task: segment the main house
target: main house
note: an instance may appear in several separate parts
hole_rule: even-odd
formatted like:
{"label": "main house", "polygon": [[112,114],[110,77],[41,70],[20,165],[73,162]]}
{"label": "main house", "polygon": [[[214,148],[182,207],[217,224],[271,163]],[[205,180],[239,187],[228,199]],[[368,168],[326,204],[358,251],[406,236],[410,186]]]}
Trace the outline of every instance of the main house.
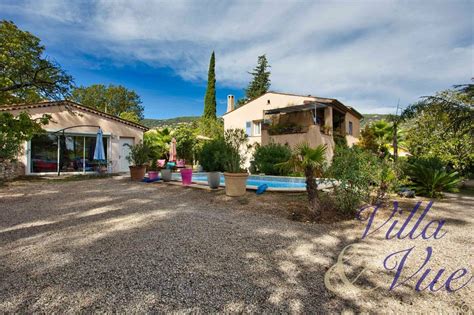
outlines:
{"label": "main house", "polygon": [[79,173],[96,172],[99,163],[93,159],[97,132],[100,126],[103,132],[104,150],[106,157],[109,172],[129,172],[129,164],[126,158],[131,149],[126,144],[132,145],[143,139],[143,134],[148,128],[92,108],[70,101],[63,101],[48,101],[31,104],[7,105],[0,106],[0,112],[9,112],[16,116],[21,112],[28,112],[34,120],[46,114],[51,115],[52,118],[48,125],[44,126],[46,133],[35,136],[29,141],[25,142],[20,158],[19,156],[20,167],[15,171],[16,175],[28,175],[54,173]]}
{"label": "main house", "polygon": [[313,147],[322,144],[327,144],[327,158],[331,159],[334,153],[335,137],[344,137],[350,146],[357,142],[360,134],[360,120],[364,117],[353,108],[346,106],[336,99],[273,92],[268,92],[263,95],[250,101],[242,106],[236,108],[233,94],[227,97],[227,111],[223,116],[225,129],[244,129],[249,137],[250,144],[256,144],[265,145],[271,143],[287,144],[292,147],[304,142]]}

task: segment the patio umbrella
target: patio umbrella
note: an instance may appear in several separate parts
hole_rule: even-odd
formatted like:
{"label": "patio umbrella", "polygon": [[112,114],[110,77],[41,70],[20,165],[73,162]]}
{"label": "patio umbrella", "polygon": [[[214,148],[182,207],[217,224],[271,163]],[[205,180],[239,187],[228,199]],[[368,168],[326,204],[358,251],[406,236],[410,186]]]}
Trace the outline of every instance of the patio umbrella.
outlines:
{"label": "patio umbrella", "polygon": [[103,141],[103,133],[101,129],[100,127],[97,133],[96,144],[93,159],[96,160],[101,161],[105,160],[105,155]]}
{"label": "patio umbrella", "polygon": [[169,158],[170,161],[176,161],[177,157],[176,148],[176,139],[174,138],[172,138],[172,141],[170,145]]}

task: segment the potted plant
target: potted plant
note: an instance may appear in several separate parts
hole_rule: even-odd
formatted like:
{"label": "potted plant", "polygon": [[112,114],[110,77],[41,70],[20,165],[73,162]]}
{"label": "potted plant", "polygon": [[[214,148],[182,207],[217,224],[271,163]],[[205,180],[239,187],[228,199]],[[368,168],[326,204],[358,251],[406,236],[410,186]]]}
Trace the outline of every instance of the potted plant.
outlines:
{"label": "potted plant", "polygon": [[167,163],[165,163],[165,169],[164,167],[161,171],[161,177],[164,182],[168,182],[171,181],[172,177],[172,169],[170,169],[167,165]]}
{"label": "potted plant", "polygon": [[158,162],[156,158],[153,158],[149,167],[148,168],[148,178],[151,180],[155,180],[158,178],[159,172]]}
{"label": "potted plant", "polygon": [[332,127],[331,129],[331,127],[327,125],[323,125],[322,127],[321,125],[321,131],[324,133],[322,134],[330,135]]}
{"label": "potted plant", "polygon": [[224,170],[225,157],[225,153],[227,149],[227,145],[223,137],[221,137],[216,139],[206,142],[203,146],[198,155],[200,163],[203,169],[207,172],[208,184],[210,188],[215,189],[220,186],[220,182],[221,174]]}
{"label": "potted plant", "polygon": [[131,179],[135,181],[141,181],[145,176],[146,168],[149,157],[150,150],[148,146],[141,141],[134,145],[124,144],[130,147],[130,154],[126,158],[131,165],[129,166]]}
{"label": "potted plant", "polygon": [[230,129],[225,132],[226,151],[224,149],[224,171],[226,195],[234,197],[237,196],[243,196],[246,191],[246,182],[249,174],[242,167],[245,161],[245,154],[249,148],[246,146],[247,140],[247,136],[243,129]]}

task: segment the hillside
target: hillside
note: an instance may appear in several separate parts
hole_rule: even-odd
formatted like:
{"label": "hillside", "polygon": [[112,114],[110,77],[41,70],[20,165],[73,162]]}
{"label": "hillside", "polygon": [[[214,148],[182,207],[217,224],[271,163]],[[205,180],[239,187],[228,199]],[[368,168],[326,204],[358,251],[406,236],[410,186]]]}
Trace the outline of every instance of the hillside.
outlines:
{"label": "hillside", "polygon": [[161,127],[159,128],[169,127],[173,128],[179,125],[185,124],[189,124],[199,119],[199,116],[181,116],[183,117],[178,117],[167,119],[148,119],[146,118],[141,121],[141,125],[142,124],[147,127],[152,128]]}
{"label": "hillside", "polygon": [[[183,116],[167,119],[148,119],[146,118],[141,121],[141,124],[150,128],[155,128],[157,127],[162,128],[166,127],[173,128],[179,125],[185,124],[189,124],[196,121],[201,117],[198,116]],[[362,129],[365,125],[378,120],[387,119],[388,115],[384,114],[363,114],[364,118],[361,122],[361,127]]]}
{"label": "hillside", "polygon": [[387,120],[387,119],[389,115],[385,114],[363,114],[364,118],[361,121],[361,129],[365,127],[365,125],[369,124],[375,121],[382,120]]}

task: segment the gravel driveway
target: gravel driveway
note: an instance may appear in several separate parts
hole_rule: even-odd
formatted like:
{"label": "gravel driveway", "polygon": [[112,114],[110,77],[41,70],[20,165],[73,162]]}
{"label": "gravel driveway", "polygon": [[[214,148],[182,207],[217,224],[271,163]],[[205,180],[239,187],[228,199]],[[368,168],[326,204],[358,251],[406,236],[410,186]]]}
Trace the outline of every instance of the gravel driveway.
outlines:
{"label": "gravel driveway", "polygon": [[[368,270],[361,281],[364,286],[386,286],[369,292],[329,292],[324,285],[324,274],[334,264],[343,246],[360,240],[364,225],[354,219],[333,224],[309,224],[294,222],[267,212],[253,211],[254,204],[227,198],[220,192],[212,192],[159,184],[132,183],[125,179],[111,178],[83,181],[33,181],[0,188],[0,312],[74,312],[107,311],[130,312],[266,312],[305,313],[356,312],[453,310],[457,307],[472,308],[472,285],[451,294],[443,292],[414,292],[412,283],[399,292],[390,292],[386,288],[392,275],[381,268],[381,259],[403,244],[385,241],[375,237],[360,243],[357,249],[359,258],[350,261],[355,270],[359,260],[367,262]],[[448,235],[437,243],[436,261],[432,267],[443,266],[451,271],[465,266],[472,275],[473,215],[473,197],[455,197],[440,203],[434,216],[447,218]]]}

